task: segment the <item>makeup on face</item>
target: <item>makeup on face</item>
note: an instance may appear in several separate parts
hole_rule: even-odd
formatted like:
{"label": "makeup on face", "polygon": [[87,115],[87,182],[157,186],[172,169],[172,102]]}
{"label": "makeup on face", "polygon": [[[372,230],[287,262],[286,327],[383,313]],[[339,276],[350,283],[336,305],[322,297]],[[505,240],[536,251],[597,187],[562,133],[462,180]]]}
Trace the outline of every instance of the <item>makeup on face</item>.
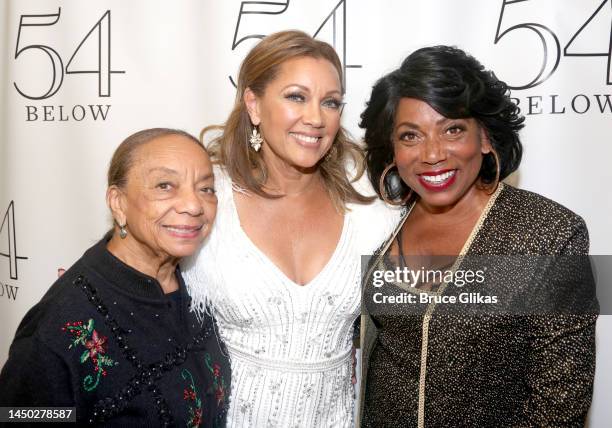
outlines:
{"label": "makeup on face", "polygon": [[251,116],[252,122],[257,123],[265,141],[262,149],[265,161],[280,161],[297,168],[311,168],[317,164],[330,148],[340,128],[340,117],[343,106],[340,77],[334,66],[328,60],[308,57],[299,57],[288,60],[281,65],[279,73],[274,80],[267,85],[262,96],[256,98],[256,106]]}
{"label": "makeup on face", "polygon": [[405,183],[419,195],[423,203],[438,207],[450,206],[455,204],[474,189],[479,175],[483,155],[490,151],[490,143],[474,118],[447,118],[439,113],[424,101],[411,98],[402,98],[398,103],[393,131],[394,158],[400,175]]}

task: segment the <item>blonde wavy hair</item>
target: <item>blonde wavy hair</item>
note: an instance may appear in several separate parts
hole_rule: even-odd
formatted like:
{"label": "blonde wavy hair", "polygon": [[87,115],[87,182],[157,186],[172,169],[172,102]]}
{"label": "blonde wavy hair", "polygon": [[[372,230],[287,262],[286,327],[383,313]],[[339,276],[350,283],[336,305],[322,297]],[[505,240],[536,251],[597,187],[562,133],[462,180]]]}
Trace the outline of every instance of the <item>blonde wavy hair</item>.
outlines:
{"label": "blonde wavy hair", "polygon": [[[260,41],[247,55],[241,65],[238,78],[236,96],[233,108],[225,124],[205,127],[200,134],[200,139],[204,142],[205,135],[211,131],[221,131],[221,134],[211,141],[208,148],[214,162],[224,167],[234,183],[248,191],[266,198],[275,198],[280,196],[270,194],[263,189],[267,178],[267,169],[262,157],[250,148],[249,139],[253,129],[243,97],[245,90],[249,87],[257,97],[261,97],[269,83],[275,79],[283,63],[296,57],[309,57],[328,60],[337,71],[342,82],[342,67],[339,57],[331,45],[315,39],[302,31],[290,30],[271,34]],[[361,177],[364,171],[364,155],[362,149],[349,138],[347,133],[341,126],[328,153],[317,165],[331,199],[338,210],[344,213],[347,203],[370,203],[374,198],[362,195],[353,187],[352,182],[347,173],[346,166],[352,163],[356,169],[355,181]]]}

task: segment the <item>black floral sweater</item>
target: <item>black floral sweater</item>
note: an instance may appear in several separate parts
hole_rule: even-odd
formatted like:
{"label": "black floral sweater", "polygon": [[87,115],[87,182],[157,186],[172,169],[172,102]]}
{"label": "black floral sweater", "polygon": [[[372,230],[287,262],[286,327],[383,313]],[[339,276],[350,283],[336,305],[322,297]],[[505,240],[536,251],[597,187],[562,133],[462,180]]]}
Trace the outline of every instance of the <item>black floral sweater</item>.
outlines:
{"label": "black floral sweater", "polygon": [[109,252],[104,239],[90,249],[52,286],[39,303],[32,308],[22,320],[10,349],[9,357],[0,375],[0,406],[76,406],[77,422],[110,426],[223,426],[229,393],[230,365],[217,334],[214,320],[207,315],[201,324],[189,310],[190,299],[178,269],[179,291],[165,295],[156,280],[127,266]]}

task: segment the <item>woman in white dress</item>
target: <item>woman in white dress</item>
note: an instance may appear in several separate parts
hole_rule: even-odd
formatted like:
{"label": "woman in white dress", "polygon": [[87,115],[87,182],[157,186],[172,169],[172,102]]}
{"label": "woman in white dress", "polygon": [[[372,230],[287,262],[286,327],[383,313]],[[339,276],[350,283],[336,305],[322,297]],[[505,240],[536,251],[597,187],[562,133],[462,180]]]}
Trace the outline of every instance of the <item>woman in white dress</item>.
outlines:
{"label": "woman in white dress", "polygon": [[246,57],[240,69],[234,109],[223,127],[210,127],[222,130],[211,146],[217,166],[215,176],[218,200],[217,224],[199,254],[182,265],[194,308],[199,314],[211,309],[217,318],[220,334],[228,349],[232,372],[228,425],[234,427],[334,427],[353,426],[354,392],[351,357],[354,322],[360,311],[360,256],[372,253],[391,231],[399,219],[399,213],[370,198],[373,193],[362,177],[362,150],[348,139],[340,124],[343,103],[342,68],[340,60],[331,46],[298,31],[285,31],[265,37]]}

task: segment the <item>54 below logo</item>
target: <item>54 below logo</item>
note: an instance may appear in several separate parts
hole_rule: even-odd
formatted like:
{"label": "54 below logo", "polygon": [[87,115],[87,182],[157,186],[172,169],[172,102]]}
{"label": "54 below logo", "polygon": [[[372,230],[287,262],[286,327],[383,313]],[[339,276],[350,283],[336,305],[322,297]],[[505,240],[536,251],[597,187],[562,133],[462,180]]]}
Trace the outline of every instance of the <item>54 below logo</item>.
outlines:
{"label": "54 below logo", "polygon": [[[97,97],[107,98],[111,96],[111,75],[126,73],[122,70],[114,70],[111,65],[111,11],[107,10],[79,42],[66,63],[58,51],[48,43],[41,42],[41,38],[50,37],[47,28],[56,25],[60,20],[61,8],[58,8],[57,13],[43,14],[20,14],[15,48],[14,59],[22,67],[36,68],[36,73],[19,73],[22,77],[12,83],[15,89],[23,98],[36,101],[49,99],[59,91],[68,75],[83,74],[94,74],[97,78]],[[25,106],[26,121],[82,121],[86,119],[104,121],[108,116],[111,104],[39,105],[31,104]]]}
{"label": "54 below logo", "polygon": [[1,300],[4,296],[5,297],[9,300],[16,300],[19,287],[7,284],[0,282],[0,298]]}
{"label": "54 below logo", "polygon": [[[0,222],[0,260],[4,258],[8,261],[10,280],[18,280],[18,261],[28,259],[18,254],[17,250],[14,201],[11,201]],[[16,300],[19,287],[0,282],[0,298],[5,297],[10,300]]]}

